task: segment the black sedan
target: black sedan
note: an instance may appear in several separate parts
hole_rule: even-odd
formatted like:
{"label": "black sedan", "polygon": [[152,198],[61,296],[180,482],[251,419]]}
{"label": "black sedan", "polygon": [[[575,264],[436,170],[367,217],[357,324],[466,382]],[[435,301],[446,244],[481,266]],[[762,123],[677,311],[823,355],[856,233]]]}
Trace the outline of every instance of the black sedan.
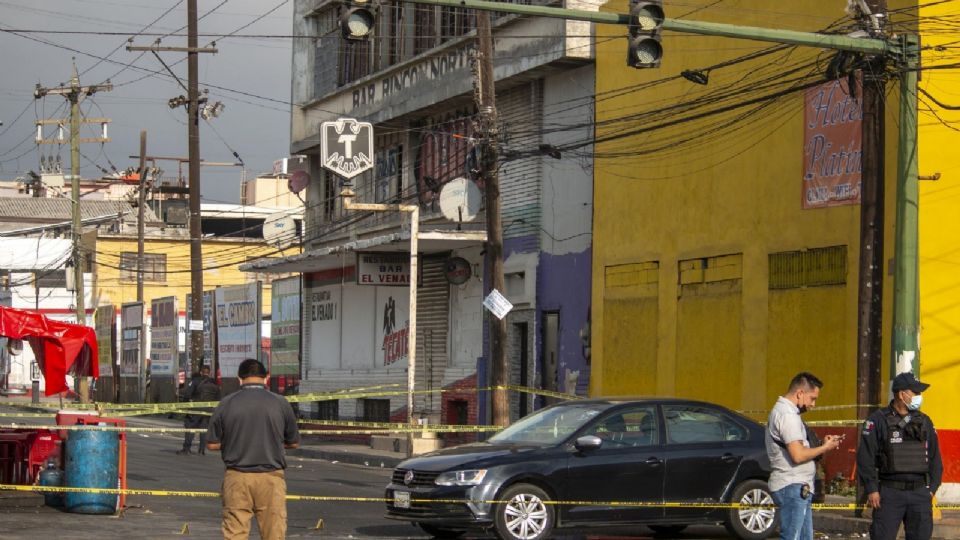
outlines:
{"label": "black sedan", "polygon": [[[770,471],[764,447],[764,427],[719,405],[681,399],[593,399],[567,402],[547,407],[513,424],[484,442],[454,447],[404,461],[395,470],[386,491],[388,518],[414,522],[432,536],[454,538],[471,529],[493,529],[503,540],[538,540],[549,537],[555,527],[591,527],[643,524],[661,533],[678,532],[692,523],[723,523],[731,533],[744,540],[768,538],[776,528],[775,508],[711,508],[711,504],[734,502],[757,505],[773,505],[766,481]],[[682,506],[662,503],[697,503]]]}

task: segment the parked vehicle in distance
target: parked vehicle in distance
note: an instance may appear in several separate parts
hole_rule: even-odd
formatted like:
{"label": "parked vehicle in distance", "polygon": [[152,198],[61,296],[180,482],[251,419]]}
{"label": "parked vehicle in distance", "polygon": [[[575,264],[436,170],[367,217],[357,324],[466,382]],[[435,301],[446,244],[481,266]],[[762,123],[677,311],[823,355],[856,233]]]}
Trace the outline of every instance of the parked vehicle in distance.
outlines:
{"label": "parked vehicle in distance", "polygon": [[[403,461],[394,471],[386,492],[388,518],[414,522],[434,537],[455,538],[472,529],[493,529],[503,540],[541,540],[558,527],[586,528],[643,524],[661,533],[678,532],[693,523],[723,523],[731,533],[744,540],[761,540],[775,532],[777,515],[767,483],[770,468],[764,447],[764,429],[760,424],[719,405],[696,401],[664,398],[642,399],[613,398],[570,401],[544,408],[504,429],[487,441],[449,448]],[[709,503],[737,502],[772,507],[743,509],[709,508]],[[700,503],[691,506],[665,507],[663,502]]]}

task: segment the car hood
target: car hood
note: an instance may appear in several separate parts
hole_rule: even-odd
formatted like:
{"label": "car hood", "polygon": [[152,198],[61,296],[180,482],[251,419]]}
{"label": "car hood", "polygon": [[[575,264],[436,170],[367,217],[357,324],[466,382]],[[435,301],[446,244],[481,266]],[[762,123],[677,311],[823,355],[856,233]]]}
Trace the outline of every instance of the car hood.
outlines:
{"label": "car hood", "polygon": [[509,460],[509,456],[514,455],[519,457],[535,450],[542,449],[543,446],[507,444],[496,444],[485,442],[478,442],[439,450],[431,453],[405,460],[399,464],[397,468],[430,471],[441,471],[475,465],[481,468],[488,460],[495,459],[499,465]]}

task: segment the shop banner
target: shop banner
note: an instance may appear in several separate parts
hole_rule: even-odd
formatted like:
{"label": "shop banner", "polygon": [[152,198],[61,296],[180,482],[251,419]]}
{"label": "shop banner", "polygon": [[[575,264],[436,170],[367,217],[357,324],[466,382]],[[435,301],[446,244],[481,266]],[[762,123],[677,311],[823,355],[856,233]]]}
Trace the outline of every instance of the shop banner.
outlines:
{"label": "shop banner", "polygon": [[150,330],[150,367],[152,376],[172,376],[177,372],[178,342],[178,315],[175,297],[171,296],[152,300],[151,305]]}
{"label": "shop banner", "polygon": [[140,378],[140,350],[142,346],[143,316],[143,302],[138,302],[123,304],[121,308],[121,327],[122,331],[120,373],[120,377]]}
{"label": "shop banner", "polygon": [[301,304],[300,295],[300,277],[292,277],[283,279],[277,279],[272,281],[271,299],[272,303],[271,318],[271,343],[270,348],[271,358],[270,375],[299,375],[300,337]]}
{"label": "shop banner", "polygon": [[261,311],[260,282],[227,287],[219,287],[215,290],[216,334],[217,351],[221,378],[237,377],[239,364],[247,358],[260,359],[260,315]]}
{"label": "shop banner", "polygon": [[116,318],[115,305],[110,305],[100,306],[96,309],[94,320],[95,331],[97,338],[99,372],[102,377],[113,377],[114,373],[113,369],[116,332],[115,334],[116,322]]}
{"label": "shop banner", "polygon": [[376,328],[375,346],[376,352],[376,367],[403,368],[407,366],[408,355],[409,303],[409,288],[378,287],[376,293],[376,317],[374,321]]}

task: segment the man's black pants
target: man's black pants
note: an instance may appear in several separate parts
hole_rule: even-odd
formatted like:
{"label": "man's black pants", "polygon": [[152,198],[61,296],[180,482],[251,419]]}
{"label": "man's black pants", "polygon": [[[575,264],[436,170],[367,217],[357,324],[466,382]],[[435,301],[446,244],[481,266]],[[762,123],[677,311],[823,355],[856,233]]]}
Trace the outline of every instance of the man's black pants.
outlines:
{"label": "man's black pants", "polygon": [[[187,415],[184,419],[184,426],[187,428],[199,428],[206,429],[209,424],[210,417],[206,415]],[[183,449],[190,450],[192,446],[195,434],[192,432],[186,432],[184,435]],[[206,438],[206,432],[201,432],[199,438],[199,446],[198,450],[201,454],[205,452]]]}
{"label": "man's black pants", "polygon": [[874,510],[870,533],[871,540],[895,540],[901,523],[904,523],[905,540],[929,540],[932,535],[933,524],[932,511],[932,495],[928,488],[922,486],[913,490],[904,490],[880,485],[880,508]]}

